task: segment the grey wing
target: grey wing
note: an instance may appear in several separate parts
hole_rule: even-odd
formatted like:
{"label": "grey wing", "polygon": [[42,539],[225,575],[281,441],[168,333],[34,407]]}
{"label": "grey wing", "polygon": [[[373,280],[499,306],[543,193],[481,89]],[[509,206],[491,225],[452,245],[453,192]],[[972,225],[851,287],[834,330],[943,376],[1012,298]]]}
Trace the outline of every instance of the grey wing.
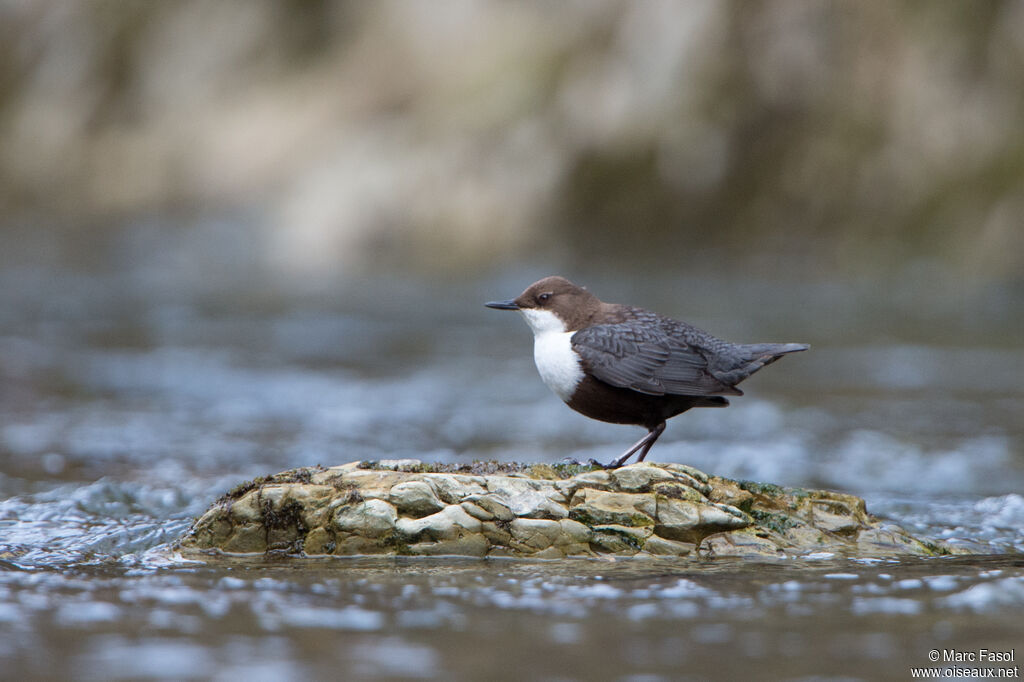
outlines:
{"label": "grey wing", "polygon": [[695,348],[655,328],[626,324],[610,324],[590,327],[576,332],[571,339],[573,348],[583,360],[592,376],[611,385],[626,388],[650,395],[687,395],[691,396],[739,394],[738,390],[722,383],[708,372],[707,359]]}

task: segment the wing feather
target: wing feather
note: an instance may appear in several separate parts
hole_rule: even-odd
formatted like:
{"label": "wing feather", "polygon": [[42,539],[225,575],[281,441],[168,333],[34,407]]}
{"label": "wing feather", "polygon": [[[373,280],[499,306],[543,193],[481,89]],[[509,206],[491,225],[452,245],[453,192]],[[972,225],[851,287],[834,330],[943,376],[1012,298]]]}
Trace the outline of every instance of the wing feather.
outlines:
{"label": "wing feather", "polygon": [[658,326],[627,324],[608,324],[589,327],[575,333],[571,339],[573,348],[583,360],[592,376],[614,386],[626,388],[650,395],[684,395],[695,396],[729,394],[740,394],[738,390],[720,381],[709,373],[707,360],[698,347],[690,345],[684,340],[671,336]]}

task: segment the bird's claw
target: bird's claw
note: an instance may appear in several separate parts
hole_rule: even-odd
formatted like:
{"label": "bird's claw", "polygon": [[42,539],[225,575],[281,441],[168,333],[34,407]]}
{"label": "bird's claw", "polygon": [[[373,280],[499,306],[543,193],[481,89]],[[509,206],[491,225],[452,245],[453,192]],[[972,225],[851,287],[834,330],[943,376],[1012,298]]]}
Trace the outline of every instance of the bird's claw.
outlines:
{"label": "bird's claw", "polygon": [[576,458],[567,456],[561,459],[559,463],[570,465],[583,466],[587,466],[587,465],[600,468],[605,470],[618,468],[622,465],[618,460],[614,460],[608,464],[604,464],[591,457],[587,462],[582,462]]}

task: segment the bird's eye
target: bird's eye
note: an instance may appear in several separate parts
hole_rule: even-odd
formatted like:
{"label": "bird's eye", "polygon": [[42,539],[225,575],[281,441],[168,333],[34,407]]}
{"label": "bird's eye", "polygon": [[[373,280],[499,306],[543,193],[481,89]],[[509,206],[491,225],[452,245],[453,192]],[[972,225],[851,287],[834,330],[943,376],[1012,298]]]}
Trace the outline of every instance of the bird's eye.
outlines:
{"label": "bird's eye", "polygon": [[538,295],[537,299],[539,303],[545,303],[551,298],[552,294],[546,292]]}

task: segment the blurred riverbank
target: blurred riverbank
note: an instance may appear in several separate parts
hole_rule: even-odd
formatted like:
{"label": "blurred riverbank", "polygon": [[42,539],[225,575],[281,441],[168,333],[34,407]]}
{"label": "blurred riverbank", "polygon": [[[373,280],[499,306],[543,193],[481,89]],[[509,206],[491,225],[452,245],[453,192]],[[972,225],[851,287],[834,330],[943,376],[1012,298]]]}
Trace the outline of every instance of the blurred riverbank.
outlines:
{"label": "blurred riverbank", "polygon": [[29,231],[57,229],[57,240],[83,243],[145,220],[187,242],[192,226],[218,220],[246,227],[220,250],[189,254],[215,265],[253,258],[278,275],[296,278],[397,269],[436,273],[485,272],[504,262],[534,258],[538,251],[559,262],[607,260],[612,253],[622,269],[736,265],[763,276],[874,278],[918,261],[960,283],[1017,281],[1024,270],[1024,134],[1024,11],[1019,3],[686,3],[399,3],[183,2],[170,5],[100,1],[76,4],[4,3],[0,105],[0,228],[9,242]]}

